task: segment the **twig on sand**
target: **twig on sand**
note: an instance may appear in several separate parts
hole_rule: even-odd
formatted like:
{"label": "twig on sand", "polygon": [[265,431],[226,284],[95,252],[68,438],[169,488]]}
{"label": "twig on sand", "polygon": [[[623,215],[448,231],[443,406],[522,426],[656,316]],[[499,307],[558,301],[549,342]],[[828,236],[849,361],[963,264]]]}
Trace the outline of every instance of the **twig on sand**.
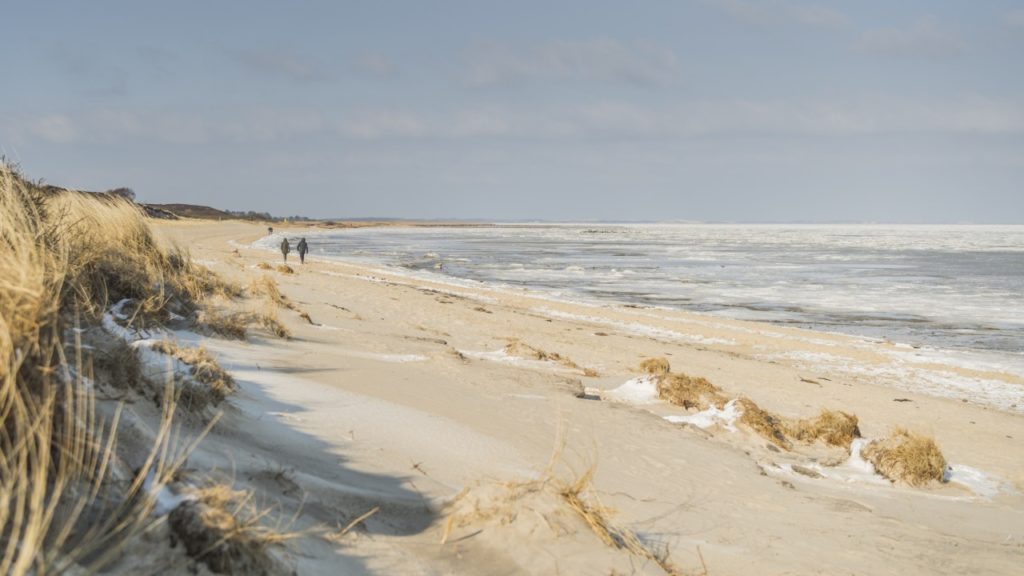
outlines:
{"label": "twig on sand", "polygon": [[380,510],[380,506],[375,506],[375,507],[351,521],[343,528],[340,531],[324,535],[323,538],[326,540],[337,543],[356,526],[375,514]]}

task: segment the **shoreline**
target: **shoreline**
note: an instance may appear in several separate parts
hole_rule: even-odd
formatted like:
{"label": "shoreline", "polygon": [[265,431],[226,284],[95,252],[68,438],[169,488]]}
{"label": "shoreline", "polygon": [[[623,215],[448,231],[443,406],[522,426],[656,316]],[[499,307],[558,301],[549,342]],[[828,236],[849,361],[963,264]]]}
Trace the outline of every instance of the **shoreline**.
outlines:
{"label": "shoreline", "polygon": [[[328,254],[314,254],[313,258],[360,270],[366,274],[390,277],[390,282],[406,281],[409,285],[428,284],[437,289],[452,288],[463,291],[462,297],[475,291],[514,297],[519,296],[542,303],[532,309],[542,314],[553,312],[555,318],[586,320],[587,314],[573,314],[558,310],[559,305],[597,311],[616,311],[627,318],[615,327],[669,340],[680,339],[699,344],[732,344],[735,340],[716,337],[703,338],[681,333],[680,329],[690,331],[696,326],[762,335],[771,338],[789,338],[818,346],[814,351],[803,357],[782,359],[801,361],[808,370],[854,372],[864,368],[827,352],[838,344],[875,352],[875,356],[890,357],[869,369],[875,376],[894,382],[899,378],[920,381],[919,385],[894,386],[899,390],[914,391],[930,390],[939,397],[961,399],[978,393],[977,386],[986,389],[1008,385],[1009,389],[986,391],[983,401],[992,396],[989,406],[1006,412],[1024,414],[1024,366],[1008,365],[993,360],[1003,356],[987,350],[946,348],[838,331],[792,326],[786,322],[761,319],[752,320],[681,308],[557,295],[533,288],[496,285],[487,282],[427,271],[411,270],[381,262],[366,262]],[[277,231],[272,237],[261,235],[248,245],[231,244],[235,247],[264,250],[272,261],[278,254],[275,247],[281,232]],[[958,378],[980,380],[973,389],[968,383],[960,387],[948,383]],[[555,310],[546,310],[542,302],[550,302]],[[655,321],[657,325],[645,326],[644,321]],[[313,232],[326,235],[332,231]],[[977,395],[967,401],[978,401]],[[999,402],[998,397],[1009,398]]]}
{"label": "shoreline", "polygon": [[[547,504],[530,500],[508,525],[473,517],[463,529],[448,516],[470,497],[478,510],[490,510],[494,486],[543,478],[556,449],[561,475],[594,467],[593,489],[602,502],[618,510],[614,521],[671,550],[672,559],[687,573],[734,574],[757,572],[820,573],[1009,573],[1024,546],[1024,464],[1017,457],[1024,434],[1024,416],[984,406],[890,387],[876,374],[807,367],[781,353],[827,353],[878,366],[896,346],[881,343],[859,346],[853,337],[683,312],[651,315],[650,309],[587,306],[476,286],[454,289],[441,283],[402,277],[356,265],[312,260],[288,274],[257,269],[258,262],[279,262],[271,254],[245,246],[264,233],[263,226],[240,223],[159,223],[154,227],[222,275],[241,282],[269,274],[311,323],[286,310],[281,318],[295,335],[290,341],[253,340],[247,343],[204,339],[242,386],[223,419],[192,459],[197,463],[230,463],[237,479],[288,511],[305,502],[299,524],[331,516],[328,510],[345,509],[349,519],[375,506],[381,510],[326,560],[305,541],[297,544],[299,573],[329,574],[343,558],[364,573],[395,571],[397,565],[412,573],[551,573],[553,557],[562,570],[603,573],[624,559],[582,530],[563,532],[524,521]],[[733,396],[745,396],[786,417],[806,418],[825,408],[855,412],[864,438],[881,438],[897,425],[932,434],[951,464],[995,482],[996,493],[956,482],[913,488],[860,480],[829,463],[844,455],[817,445],[781,453],[747,431],[668,422],[688,412],[664,403],[613,402],[609,393],[639,375],[641,359],[666,356],[675,370],[706,378]],[[505,348],[515,339],[549,354],[547,360],[523,358]],[[290,491],[265,470],[286,470]],[[817,479],[795,470],[821,470]],[[332,470],[330,461],[339,459],[344,469]],[[658,573],[649,561],[642,570]]]}

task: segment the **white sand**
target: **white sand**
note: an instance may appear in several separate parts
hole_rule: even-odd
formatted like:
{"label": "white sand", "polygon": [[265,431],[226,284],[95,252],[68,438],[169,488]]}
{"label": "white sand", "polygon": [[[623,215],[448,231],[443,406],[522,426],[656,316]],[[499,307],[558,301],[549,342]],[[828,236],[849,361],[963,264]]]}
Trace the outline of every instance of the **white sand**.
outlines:
{"label": "white sand", "polygon": [[[241,390],[228,400],[224,419],[189,462],[193,469],[217,467],[277,506],[284,517],[297,513],[296,526],[341,525],[377,505],[381,510],[338,545],[303,537],[281,552],[303,574],[555,574],[660,573],[657,565],[606,547],[547,492],[504,501],[507,483],[541,477],[558,442],[565,441],[554,476],[566,478],[596,466],[593,496],[616,511],[612,519],[657,547],[666,546],[685,573],[715,574],[1016,574],[1024,564],[1024,383],[1010,374],[971,371],[887,343],[681,312],[559,303],[526,293],[432,283],[312,258],[292,276],[253,269],[258,262],[280,260],[279,255],[246,248],[266,228],[242,223],[159,223],[161,233],[188,247],[194,258],[243,283],[260,274],[272,274],[285,295],[322,326],[312,326],[287,309],[280,314],[296,337],[288,342],[259,334],[247,343],[210,339],[204,343],[239,380]],[[810,417],[824,407],[857,413],[864,437],[882,437],[896,425],[933,435],[954,468],[952,482],[914,489],[877,481],[845,481],[866,472],[834,450],[811,446],[782,454],[721,415],[706,430],[665,421],[665,415],[692,421],[694,415],[655,401],[640,387],[618,388],[639,375],[638,362],[653,355],[669,358],[673,370],[707,378],[732,397],[748,396],[765,408],[792,417]],[[502,352],[510,337],[599,371],[595,378],[553,362],[519,361]],[[469,486],[469,501],[483,515],[491,502],[513,512],[451,525],[445,545],[447,503]],[[618,390],[618,402],[575,397],[574,377],[590,389]],[[793,466],[822,471],[820,479],[793,472]]]}

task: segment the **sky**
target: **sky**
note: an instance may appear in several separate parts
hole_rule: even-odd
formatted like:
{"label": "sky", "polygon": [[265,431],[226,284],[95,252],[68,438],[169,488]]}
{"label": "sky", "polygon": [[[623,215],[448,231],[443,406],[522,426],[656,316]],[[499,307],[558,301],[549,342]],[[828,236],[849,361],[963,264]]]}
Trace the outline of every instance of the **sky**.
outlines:
{"label": "sky", "polygon": [[221,208],[322,217],[464,218],[484,220],[987,223],[1024,223],[1024,0],[831,1],[821,0],[529,1],[298,1],[6,2],[0,24],[6,55],[0,91],[0,152],[31,177],[83,190],[132,187],[141,201],[195,203]]}

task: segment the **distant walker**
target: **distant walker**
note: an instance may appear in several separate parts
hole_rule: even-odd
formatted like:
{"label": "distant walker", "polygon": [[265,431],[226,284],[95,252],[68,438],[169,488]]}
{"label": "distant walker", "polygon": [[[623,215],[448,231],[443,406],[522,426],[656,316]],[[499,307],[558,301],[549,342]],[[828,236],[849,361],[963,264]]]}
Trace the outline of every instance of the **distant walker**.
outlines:
{"label": "distant walker", "polygon": [[305,238],[304,237],[300,239],[297,245],[297,249],[300,259],[300,263],[304,264],[305,255],[308,251],[308,246]]}
{"label": "distant walker", "polygon": [[282,253],[285,262],[287,262],[287,257],[290,250],[290,246],[287,238],[284,238],[280,245],[280,249]]}

